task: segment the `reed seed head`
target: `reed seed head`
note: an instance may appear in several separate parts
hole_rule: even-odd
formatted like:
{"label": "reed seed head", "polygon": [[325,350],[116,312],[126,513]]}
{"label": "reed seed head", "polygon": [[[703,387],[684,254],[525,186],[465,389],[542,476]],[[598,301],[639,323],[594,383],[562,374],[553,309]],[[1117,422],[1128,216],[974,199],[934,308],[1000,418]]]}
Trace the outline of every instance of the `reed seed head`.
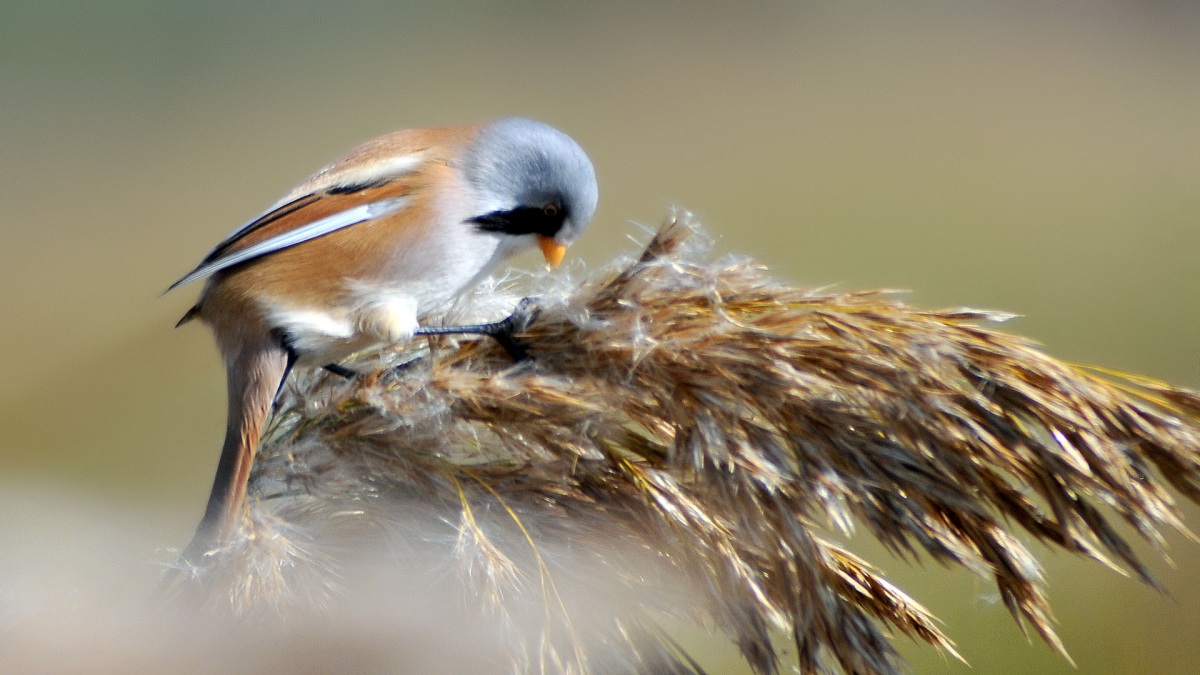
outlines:
{"label": "reed seed head", "polygon": [[[906,635],[954,654],[954,647],[927,610],[832,538],[861,528],[903,557],[922,555],[990,578],[1013,617],[1062,653],[1037,564],[1019,534],[1154,581],[1113,520],[1158,545],[1162,528],[1183,529],[1172,494],[1200,499],[1200,395],[1163,384],[1066,363],[993,326],[1003,315],[966,309],[933,311],[909,307],[889,292],[836,293],[795,288],[746,259],[712,259],[695,224],[679,215],[655,234],[641,253],[535,297],[537,313],[518,337],[531,356],[518,364],[489,340],[437,338],[364,360],[372,372],[349,383],[326,373],[303,374],[286,388],[257,460],[243,537],[211,555],[190,577],[202,596],[243,614],[334,604],[370,571],[373,579],[420,570],[461,600],[464,612],[496,617],[502,648],[514,670],[692,672],[697,668],[654,623],[664,614],[704,623],[728,634],[757,673],[785,669],[778,638],[790,641],[800,672],[897,673],[904,669],[889,636]],[[445,319],[478,321],[514,305],[518,291],[492,288],[465,298]]]}

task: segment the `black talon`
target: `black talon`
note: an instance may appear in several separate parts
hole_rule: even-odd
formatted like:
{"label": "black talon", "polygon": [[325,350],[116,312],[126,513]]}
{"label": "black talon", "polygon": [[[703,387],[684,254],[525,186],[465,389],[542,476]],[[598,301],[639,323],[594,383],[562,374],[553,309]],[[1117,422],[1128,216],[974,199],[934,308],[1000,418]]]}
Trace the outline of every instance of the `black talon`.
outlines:
{"label": "black talon", "polygon": [[506,352],[515,363],[522,362],[528,358],[528,350],[508,332],[499,332],[491,335]]}

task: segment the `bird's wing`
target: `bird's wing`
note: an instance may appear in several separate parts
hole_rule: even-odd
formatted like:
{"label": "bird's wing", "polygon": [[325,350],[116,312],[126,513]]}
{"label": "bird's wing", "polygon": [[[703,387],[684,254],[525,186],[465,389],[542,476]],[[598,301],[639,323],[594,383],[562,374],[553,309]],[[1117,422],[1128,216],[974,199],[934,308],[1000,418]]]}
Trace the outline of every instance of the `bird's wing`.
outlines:
{"label": "bird's wing", "polygon": [[397,212],[408,204],[411,181],[405,179],[412,176],[424,162],[425,152],[414,152],[360,164],[352,169],[334,165],[320,172],[283,200],[227,237],[192,271],[170,286],[168,291],[232,266],[330,233],[357,224]]}
{"label": "bird's wing", "polygon": [[227,245],[240,242],[242,237],[224,242],[217,248],[226,252],[215,251],[194,270],[170,286],[170,290],[221,270],[257,257],[304,242],[352,225],[393,213],[403,208],[409,200],[407,196],[397,196],[359,205],[286,231],[243,248],[230,251]]}

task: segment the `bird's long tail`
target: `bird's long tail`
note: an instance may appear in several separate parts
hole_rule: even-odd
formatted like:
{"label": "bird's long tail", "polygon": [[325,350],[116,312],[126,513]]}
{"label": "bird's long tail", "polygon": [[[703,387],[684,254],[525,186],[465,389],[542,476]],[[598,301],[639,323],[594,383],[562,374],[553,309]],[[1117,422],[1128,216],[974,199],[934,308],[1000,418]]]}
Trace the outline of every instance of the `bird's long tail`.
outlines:
{"label": "bird's long tail", "polygon": [[196,562],[207,552],[227,542],[236,530],[243,513],[251,468],[262,430],[276,396],[292,364],[294,354],[270,335],[261,340],[241,345],[236,352],[226,355],[228,391],[228,414],[225,440],[205,513],[195,535],[183,554],[184,560]]}

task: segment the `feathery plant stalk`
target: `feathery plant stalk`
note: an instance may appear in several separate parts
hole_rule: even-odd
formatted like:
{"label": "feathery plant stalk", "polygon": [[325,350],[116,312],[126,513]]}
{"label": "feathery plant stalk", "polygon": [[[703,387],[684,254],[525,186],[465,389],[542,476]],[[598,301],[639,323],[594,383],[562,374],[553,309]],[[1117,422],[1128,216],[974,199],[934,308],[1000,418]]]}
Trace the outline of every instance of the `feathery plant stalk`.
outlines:
{"label": "feathery plant stalk", "polygon": [[[208,556],[183,585],[212,605],[246,614],[335,606],[363,580],[415,575],[460,597],[464,613],[497,618],[497,643],[515,672],[696,672],[700,669],[654,622],[665,614],[713,625],[732,638],[756,673],[774,673],[789,667],[781,655],[781,635],[790,642],[802,673],[897,673],[905,668],[887,637],[900,633],[956,654],[929,613],[865,562],[821,533],[864,528],[893,552],[965,567],[992,581],[1015,620],[1067,655],[1055,632],[1037,564],[1018,533],[1155,581],[1112,521],[1116,519],[1158,546],[1162,527],[1184,530],[1168,487],[1194,501],[1200,498],[1200,395],[1163,384],[1068,364],[987,325],[1005,316],[972,310],[930,311],[908,307],[886,292],[832,293],[792,288],[743,258],[712,260],[696,227],[679,217],[665,224],[640,254],[536,299],[536,312],[518,337],[531,358],[516,364],[492,341],[439,338],[379,358],[390,364],[348,383],[326,373],[302,377],[286,389],[252,475],[251,506],[241,538]],[[494,311],[492,291],[467,298],[452,320]]]}

